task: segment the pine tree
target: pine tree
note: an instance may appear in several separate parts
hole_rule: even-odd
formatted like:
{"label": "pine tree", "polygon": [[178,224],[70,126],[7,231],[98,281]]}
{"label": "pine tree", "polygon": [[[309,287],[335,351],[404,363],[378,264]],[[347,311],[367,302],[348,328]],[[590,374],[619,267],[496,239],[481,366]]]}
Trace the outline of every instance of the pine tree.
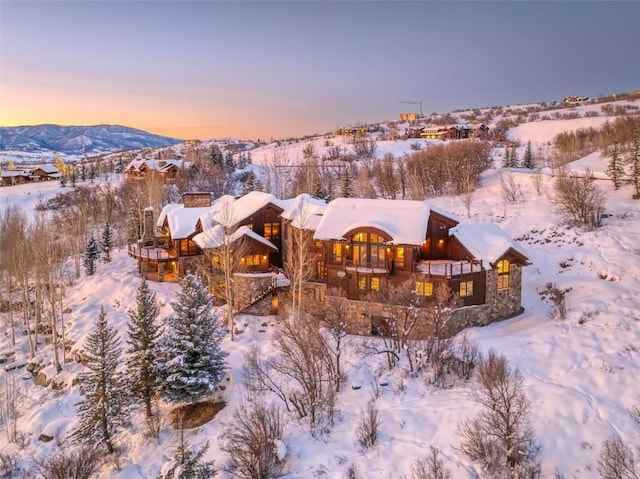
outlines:
{"label": "pine tree", "polygon": [[94,330],[88,338],[86,355],[87,355],[86,367],[89,371],[81,374],[79,388],[83,398],[78,405],[78,412],[80,424],[74,434],[75,439],[84,443],[99,443],[105,445],[109,454],[114,452],[113,440],[115,435],[126,423],[126,399],[128,395],[122,374],[117,371],[121,354],[120,339],[116,330],[108,325],[104,308],[101,307],[100,314]]}
{"label": "pine tree", "polygon": [[353,181],[352,176],[351,169],[350,165],[346,165],[343,169],[342,179],[341,186],[341,195],[345,198],[349,198],[353,197]]}
{"label": "pine tree", "polygon": [[616,190],[620,188],[622,182],[622,178],[625,174],[624,170],[622,166],[622,162],[619,153],[619,146],[617,142],[613,144],[611,152],[611,157],[607,168],[606,173],[613,182]]}
{"label": "pine tree", "polygon": [[510,150],[508,146],[505,146],[505,151],[503,159],[502,166],[504,168],[509,168],[510,166],[510,158],[511,160]]}
{"label": "pine tree", "polygon": [[213,144],[211,147],[209,157],[213,164],[221,168],[222,170],[224,163],[224,157],[222,152],[220,148],[217,144]]}
{"label": "pine tree", "polygon": [[88,275],[93,275],[96,270],[96,263],[100,255],[99,245],[95,239],[92,235],[87,242],[85,250],[85,254],[83,258],[83,265],[85,269],[85,273]]}
{"label": "pine tree", "polygon": [[233,155],[231,151],[227,151],[225,155],[225,166],[228,171],[233,171],[235,168],[235,164],[234,160]]}
{"label": "pine tree", "polygon": [[244,195],[252,191],[256,191],[256,184],[257,180],[256,176],[252,170],[248,172],[242,187],[242,194]]}
{"label": "pine tree", "polygon": [[509,167],[512,168],[517,168],[518,166],[519,161],[517,151],[515,146],[511,148],[510,154]]}
{"label": "pine tree", "polygon": [[102,259],[106,262],[110,262],[110,251],[114,248],[114,243],[113,232],[108,221],[107,221],[103,227],[101,237],[100,248],[103,254],[103,258]]}
{"label": "pine tree", "polygon": [[212,296],[201,278],[193,274],[188,274],[181,282],[181,290],[177,296],[177,301],[171,304],[174,312],[167,320],[167,329],[161,342],[163,358],[162,366],[163,386],[163,394],[169,402],[196,402],[214,391],[217,385],[223,378],[226,365],[225,358],[228,354],[221,349],[221,343],[224,333],[219,317],[214,313]]}
{"label": "pine tree", "polygon": [[127,361],[128,380],[134,397],[141,399],[144,403],[146,416],[151,418],[152,412],[151,407],[153,398],[159,390],[158,340],[162,332],[155,323],[160,311],[155,294],[149,288],[147,283],[144,279],[136,292],[136,309],[130,309],[128,313],[130,320],[128,324],[129,335],[127,352],[128,356]]}
{"label": "pine tree", "polygon": [[640,196],[640,132],[637,132],[633,140],[632,141],[632,145],[627,162],[630,166],[630,178],[631,182],[635,189],[635,195],[636,197]]}
{"label": "pine tree", "polygon": [[524,153],[523,160],[523,167],[526,168],[530,169],[534,169],[534,162],[533,155],[531,147],[531,141],[528,141],[527,146]]}

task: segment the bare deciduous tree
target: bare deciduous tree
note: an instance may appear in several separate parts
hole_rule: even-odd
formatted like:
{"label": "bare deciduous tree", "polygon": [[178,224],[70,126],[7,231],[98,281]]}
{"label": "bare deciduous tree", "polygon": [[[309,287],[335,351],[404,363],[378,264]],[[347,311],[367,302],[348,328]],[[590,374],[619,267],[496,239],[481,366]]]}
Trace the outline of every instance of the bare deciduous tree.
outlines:
{"label": "bare deciduous tree", "polygon": [[600,475],[603,479],[639,479],[639,474],[635,467],[635,463],[632,451],[627,447],[619,437],[612,437],[604,442],[601,452],[598,458],[597,468]]}
{"label": "bare deciduous tree", "polygon": [[557,178],[554,187],[554,191],[551,201],[555,207],[556,211],[563,219],[569,223],[584,227],[591,230],[600,226],[602,215],[604,211],[605,195],[603,191],[595,184],[592,174],[588,169],[583,177],[579,178],[571,177],[565,172],[561,172]]}
{"label": "bare deciduous tree", "polygon": [[411,479],[451,479],[452,475],[449,469],[445,467],[444,462],[440,456],[440,451],[431,445],[429,453],[425,460],[416,460],[411,469]]}
{"label": "bare deciduous tree", "polygon": [[381,424],[381,420],[379,415],[379,411],[376,406],[374,401],[369,401],[366,408],[361,411],[360,420],[356,430],[356,438],[359,445],[366,449],[370,448],[376,443],[378,436],[378,431]]}
{"label": "bare deciduous tree", "polygon": [[284,418],[279,408],[275,405],[257,401],[250,408],[243,403],[234,415],[233,421],[228,424],[222,436],[222,450],[229,456],[226,469],[238,477],[245,479],[271,479],[280,477],[286,461],[282,456],[281,445]]}
{"label": "bare deciduous tree", "polygon": [[245,364],[245,376],[248,390],[252,393],[267,391],[274,393],[284,404],[288,412],[295,411],[299,418],[307,418],[314,433],[323,430],[333,423],[335,412],[335,387],[337,375],[333,354],[325,336],[319,332],[318,325],[310,319],[296,323],[286,320],[282,322],[275,339],[276,354],[263,359],[255,348],[247,357]]}
{"label": "bare deciduous tree", "polygon": [[473,399],[483,407],[478,415],[459,425],[459,432],[461,436],[460,450],[467,456],[481,465],[494,478],[513,477],[517,470],[518,477],[538,478],[540,474],[540,466],[539,459],[540,447],[531,423],[531,404],[523,390],[523,379],[518,369],[512,370],[509,366],[505,357],[492,350],[486,359],[481,362],[477,368],[478,374],[478,387],[473,394]]}
{"label": "bare deciduous tree", "polygon": [[62,449],[52,455],[36,458],[34,461],[33,470],[35,478],[42,479],[92,479],[98,472],[101,464],[102,452],[90,445],[84,445],[73,449]]}

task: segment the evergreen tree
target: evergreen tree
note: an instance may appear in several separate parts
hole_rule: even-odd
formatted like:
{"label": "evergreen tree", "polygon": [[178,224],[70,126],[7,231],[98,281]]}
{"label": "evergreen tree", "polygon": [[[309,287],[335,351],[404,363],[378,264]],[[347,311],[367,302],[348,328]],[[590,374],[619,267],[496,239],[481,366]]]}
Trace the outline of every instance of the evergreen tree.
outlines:
{"label": "evergreen tree", "polygon": [[217,144],[213,144],[211,147],[209,155],[210,159],[214,165],[218,166],[221,170],[222,169],[224,164],[224,159],[223,154],[220,148]]}
{"label": "evergreen tree", "polygon": [[87,177],[86,166],[84,161],[83,161],[80,166],[80,177],[82,181],[86,181]]}
{"label": "evergreen tree", "polygon": [[637,132],[632,142],[632,146],[629,155],[628,161],[627,161],[630,166],[630,179],[635,189],[635,196],[640,196],[640,132]]}
{"label": "evergreen tree", "polygon": [[174,312],[167,320],[167,329],[161,341],[161,347],[163,355],[162,369],[163,383],[163,393],[167,400],[173,402],[196,402],[215,390],[217,385],[223,378],[226,365],[225,358],[229,354],[221,350],[221,342],[224,334],[220,320],[213,310],[213,298],[202,279],[195,274],[188,274],[181,282],[181,290],[177,296],[177,301],[171,304]]}
{"label": "evergreen tree", "polygon": [[517,168],[518,166],[519,160],[516,148],[515,146],[511,148],[510,152],[509,167],[512,168]]}
{"label": "evergreen tree", "polygon": [[83,398],[78,405],[78,412],[80,424],[74,434],[75,439],[84,443],[99,443],[105,445],[109,454],[114,452],[113,440],[115,435],[126,423],[126,404],[125,400],[128,396],[123,376],[117,371],[121,354],[120,341],[116,330],[107,324],[105,309],[101,307],[100,314],[95,328],[88,338],[86,354],[87,358],[86,367],[89,371],[81,374],[79,388]]}
{"label": "evergreen tree", "polygon": [[[216,473],[213,461],[204,461],[203,458],[209,447],[209,442],[206,442],[200,450],[194,448],[183,440],[181,446],[177,448],[173,462],[165,465],[162,469],[166,469],[166,472],[161,472],[157,479],[208,479],[214,477]],[[184,431],[181,429],[182,439],[184,436]]]}
{"label": "evergreen tree", "polygon": [[531,141],[528,141],[527,146],[524,153],[523,160],[523,167],[526,168],[530,169],[534,169],[534,162],[533,155],[531,147]]}
{"label": "evergreen tree", "polygon": [[144,404],[147,417],[151,417],[152,413],[151,407],[153,398],[159,390],[158,345],[158,340],[162,332],[155,323],[160,311],[155,294],[149,288],[144,278],[137,291],[136,298],[136,309],[130,309],[128,313],[130,320],[128,324],[129,335],[127,352],[128,356],[127,363],[128,378],[133,396],[142,400]]}
{"label": "evergreen tree", "polygon": [[110,251],[114,248],[114,243],[113,232],[111,228],[108,220],[103,227],[101,235],[100,248],[103,254],[103,260],[106,262],[110,262]]}
{"label": "evergreen tree", "polygon": [[345,198],[349,198],[353,197],[353,180],[350,165],[345,165],[342,172],[341,192],[341,196]]}
{"label": "evergreen tree", "polygon": [[510,158],[511,160],[510,150],[508,146],[505,146],[505,150],[503,159],[502,166],[504,168],[509,168],[510,166]]}
{"label": "evergreen tree", "polygon": [[85,250],[85,254],[83,258],[83,265],[85,269],[85,273],[88,275],[93,275],[96,270],[96,263],[100,255],[99,245],[95,239],[92,235],[87,242]]}
{"label": "evergreen tree", "polygon": [[231,151],[227,151],[225,155],[225,166],[228,171],[233,171],[235,168],[235,164],[234,160],[233,155]]}
{"label": "evergreen tree", "polygon": [[90,163],[89,168],[89,178],[91,182],[92,184],[96,176],[96,171],[95,167],[93,163]]}
{"label": "evergreen tree", "polygon": [[607,168],[606,173],[613,182],[616,190],[620,188],[622,181],[622,179],[625,173],[623,168],[621,159],[619,153],[619,145],[617,142],[613,144],[611,152],[611,157]]}

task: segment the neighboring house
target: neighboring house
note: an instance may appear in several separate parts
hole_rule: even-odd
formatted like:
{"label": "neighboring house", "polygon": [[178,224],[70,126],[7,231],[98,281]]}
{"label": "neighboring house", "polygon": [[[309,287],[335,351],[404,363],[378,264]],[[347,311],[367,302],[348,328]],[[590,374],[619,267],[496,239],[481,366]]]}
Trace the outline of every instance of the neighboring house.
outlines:
{"label": "neighboring house", "polygon": [[0,186],[10,186],[32,182],[48,181],[61,178],[61,176],[56,167],[52,165],[44,165],[42,166],[27,166],[19,168],[6,169],[0,170]]}
{"label": "neighboring house", "polygon": [[521,246],[495,224],[460,224],[454,216],[423,201],[339,198],[329,203],[303,195],[291,200],[279,200],[269,193],[253,192],[239,198],[226,196],[213,201],[209,193],[185,193],[182,204],[166,205],[154,225],[152,208],[146,211],[145,234],[128,252],[138,260],[140,274],[151,280],[178,280],[189,271],[197,269],[207,276],[212,291],[219,297],[227,297],[220,266],[230,251],[239,255],[234,260],[234,309],[255,314],[275,314],[282,299],[276,273],[289,267],[291,256],[301,244],[305,250],[304,295],[303,308],[307,314],[322,318],[330,311],[343,310],[348,331],[357,334],[386,334],[390,320],[389,293],[401,289],[424,316],[411,333],[412,338],[426,338],[434,333],[433,311],[440,291],[446,291],[450,317],[438,334],[453,334],[469,326],[478,326],[519,314],[522,310],[521,299],[522,267],[528,264],[527,254]]}
{"label": "neighboring house", "polygon": [[[374,334],[384,329],[379,325],[385,322],[383,302],[388,301],[384,293],[393,287],[409,288],[418,299],[422,299],[426,310],[440,285],[445,285],[451,290],[456,307],[444,333],[452,334],[470,325],[482,325],[518,314],[521,310],[521,267],[527,264],[528,259],[523,249],[495,224],[459,225],[457,219],[425,202],[400,200],[379,200],[338,198],[329,204],[314,234],[313,254],[320,256],[315,267],[317,273],[308,284],[311,292],[305,305],[309,313],[321,316],[329,309],[336,310],[339,302],[348,313],[348,331],[359,334]],[[412,334],[417,338],[431,335],[434,326],[425,320]]]}
{"label": "neighboring house", "polygon": [[4,170],[0,173],[1,185],[4,186],[10,186],[27,183],[31,180],[31,171],[28,169],[8,169]]}
{"label": "neighboring house", "polygon": [[175,159],[165,159],[161,160],[149,159],[135,159],[128,163],[124,169],[128,180],[134,180],[145,179],[151,172],[155,172],[162,178],[165,183],[169,183],[174,181],[180,171],[191,167],[192,163],[183,160]]}
{"label": "neighboring house", "polygon": [[421,118],[421,115],[417,113],[401,113],[400,116],[400,120],[403,121],[409,121],[416,120]]}

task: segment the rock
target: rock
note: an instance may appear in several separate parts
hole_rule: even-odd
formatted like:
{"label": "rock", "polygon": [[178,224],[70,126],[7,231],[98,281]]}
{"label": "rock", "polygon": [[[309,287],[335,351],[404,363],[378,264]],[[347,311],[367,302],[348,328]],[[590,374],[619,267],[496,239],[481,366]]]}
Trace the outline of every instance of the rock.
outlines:
{"label": "rock", "polygon": [[263,327],[267,327],[268,325],[268,323],[266,322],[264,322],[260,325]]}
{"label": "rock", "polygon": [[63,310],[63,314],[70,314],[72,311],[73,310],[69,307],[68,307]]}
{"label": "rock", "polygon": [[30,372],[32,372],[36,370],[40,365],[39,363],[31,362],[26,365],[26,370]]}
{"label": "rock", "polygon": [[49,442],[53,440],[55,438],[53,437],[43,433],[39,435],[38,440],[42,442]]}
{"label": "rock", "polygon": [[51,384],[52,389],[56,391],[60,391],[64,389],[65,387],[65,385],[63,381],[52,381]]}
{"label": "rock", "polygon": [[34,384],[38,386],[47,386],[50,384],[50,380],[47,377],[43,372],[41,372],[35,377],[34,382]]}
{"label": "rock", "polygon": [[357,390],[361,389],[361,385],[357,384],[352,384],[352,387],[351,385],[352,390]]}

